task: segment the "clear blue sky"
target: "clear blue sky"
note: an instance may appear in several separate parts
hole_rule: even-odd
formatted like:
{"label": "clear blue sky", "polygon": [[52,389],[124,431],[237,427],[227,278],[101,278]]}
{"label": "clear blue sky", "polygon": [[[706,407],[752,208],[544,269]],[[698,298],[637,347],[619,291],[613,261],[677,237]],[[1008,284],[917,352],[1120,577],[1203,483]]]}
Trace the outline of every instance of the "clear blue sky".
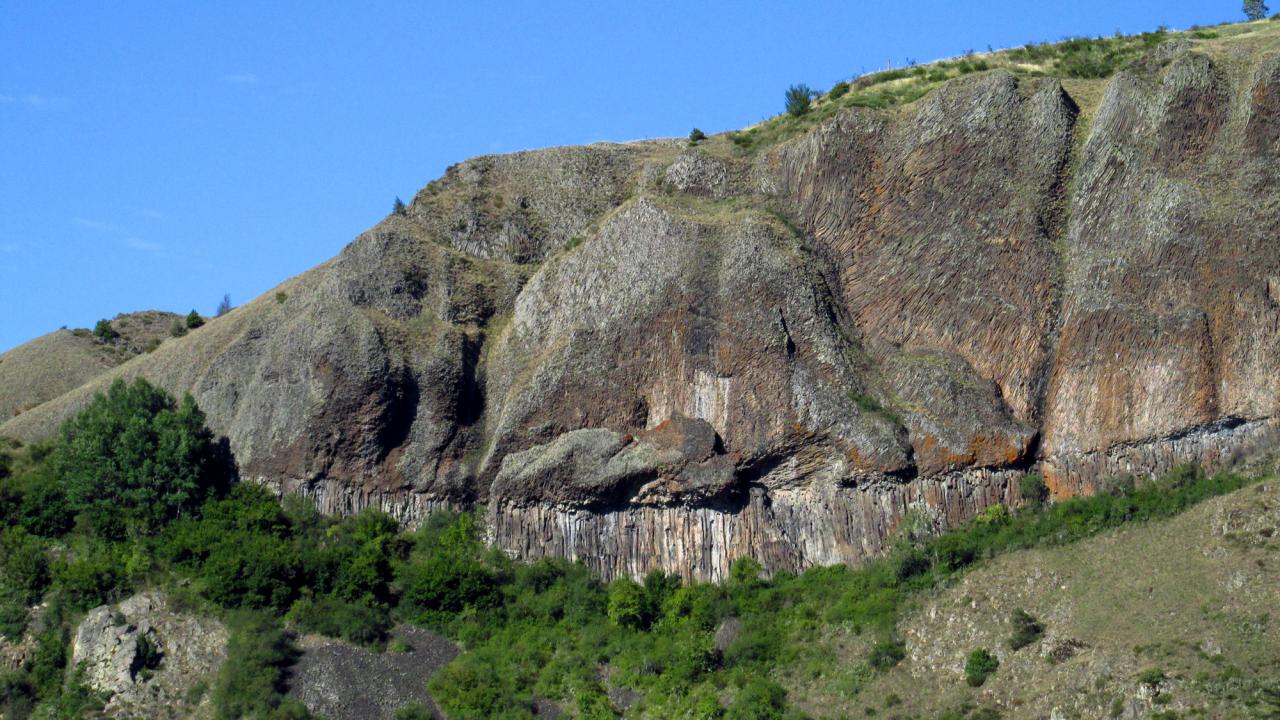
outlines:
{"label": "clear blue sky", "polygon": [[866,70],[1028,42],[1242,19],[1239,0],[1016,2],[638,2],[242,3],[50,2],[4,2],[0,15],[0,351],[62,326],[90,326],[99,318],[139,309],[211,312],[225,291],[242,302],[327,258],[451,164],[477,154],[597,141],[685,135],[694,125],[710,133],[740,127],[780,111],[784,87],[800,81],[820,89]]}

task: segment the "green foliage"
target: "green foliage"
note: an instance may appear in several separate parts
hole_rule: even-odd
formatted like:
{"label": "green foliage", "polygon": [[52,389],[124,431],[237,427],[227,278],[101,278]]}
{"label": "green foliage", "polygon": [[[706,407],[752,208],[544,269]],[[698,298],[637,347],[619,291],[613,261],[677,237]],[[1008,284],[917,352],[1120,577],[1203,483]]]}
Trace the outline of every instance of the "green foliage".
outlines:
{"label": "green foliage", "polygon": [[805,83],[789,86],[785,94],[785,112],[792,117],[799,117],[805,115],[809,110],[815,93]]}
{"label": "green foliage", "polygon": [[221,667],[213,689],[213,703],[219,719],[230,720],[245,718],[266,717],[282,703],[284,686],[284,669],[294,656],[286,634],[276,619],[261,613],[246,613],[233,616],[226,658]]}
{"label": "green foliage", "polygon": [[739,689],[724,715],[726,720],[773,720],[783,718],[786,707],[786,692],[781,686],[767,680],[757,678],[749,681]]}
{"label": "green foliage", "polygon": [[402,200],[397,196],[394,201],[392,215],[402,216],[405,215],[407,211],[406,207]]}
{"label": "green foliage", "polygon": [[279,304],[285,303],[288,297],[287,293],[283,291],[277,291],[274,296],[275,301]]}
{"label": "green foliage", "polygon": [[1022,500],[1031,506],[1038,506],[1047,500],[1049,496],[1049,490],[1042,476],[1035,473],[1029,473],[1022,476],[1019,482],[1019,494]]}
{"label": "green foliage", "polygon": [[878,641],[873,645],[869,655],[868,661],[872,668],[881,671],[887,670],[895,666],[905,658],[905,643],[895,638],[889,638]]}
{"label": "green foliage", "polygon": [[996,503],[988,506],[979,513],[975,520],[979,525],[994,526],[999,526],[1008,524],[1012,518],[1006,506],[1000,503]]}
{"label": "green foliage", "polygon": [[646,629],[653,620],[643,587],[628,578],[620,578],[610,585],[608,595],[607,615],[612,621],[620,626],[635,629]]}
{"label": "green foliage", "polygon": [[1007,645],[1013,650],[1018,650],[1039,640],[1045,629],[1038,619],[1020,608],[1014,610],[1010,618],[1010,623],[1014,631]]}
{"label": "green foliage", "polygon": [[1166,675],[1163,670],[1157,667],[1153,667],[1144,670],[1139,673],[1137,677],[1138,683],[1152,687],[1157,686],[1166,679]]}
{"label": "green foliage", "polygon": [[753,558],[744,556],[734,560],[730,567],[730,581],[736,585],[747,586],[755,585],[763,571],[761,564]]}
{"label": "green foliage", "polygon": [[695,145],[706,138],[706,136],[704,132],[697,128],[693,128],[689,134],[688,141],[690,146]]}
{"label": "green foliage", "polygon": [[185,321],[179,318],[175,318],[170,325],[170,335],[173,337],[181,337],[187,334],[188,330]]}
{"label": "green foliage", "polygon": [[850,90],[850,83],[843,81],[841,81],[831,88],[831,89],[828,93],[828,99],[835,101],[843,97]]}
{"label": "green foliage", "polygon": [[401,707],[396,710],[394,714],[394,720],[430,720],[434,717],[429,709],[424,705],[417,703],[413,703]]}
{"label": "green foliage", "polygon": [[403,615],[423,624],[437,625],[446,621],[448,616],[469,609],[490,607],[499,601],[501,579],[497,571],[481,560],[486,551],[479,539],[473,516],[464,513],[448,524],[441,527],[440,521],[424,526],[416,538],[410,562],[402,565],[397,578],[402,589],[399,608]]}
{"label": "green foliage", "polygon": [[96,324],[93,330],[93,335],[102,342],[110,342],[120,337],[119,334],[113,327],[110,321],[106,319],[101,319]]}
{"label": "green foliage", "polygon": [[978,648],[971,652],[967,658],[964,670],[966,683],[972,687],[978,687],[984,684],[990,675],[994,674],[1000,665],[997,658],[984,648]]}
{"label": "green foliage", "polygon": [[186,317],[185,321],[185,325],[188,330],[199,328],[204,325],[204,320],[194,308]]}
{"label": "green foliage", "polygon": [[1265,0],[1244,0],[1242,7],[1244,13],[1249,21],[1261,20],[1267,17],[1269,10],[1264,1]]}
{"label": "green foliage", "polygon": [[96,533],[109,538],[122,538],[127,531],[150,535],[170,520],[193,512],[214,488],[216,468],[212,436],[204,426],[204,416],[189,395],[178,405],[164,392],[140,378],[130,385],[117,378],[105,395],[99,394],[92,403],[62,427],[55,466],[64,483],[71,510],[81,514]]}

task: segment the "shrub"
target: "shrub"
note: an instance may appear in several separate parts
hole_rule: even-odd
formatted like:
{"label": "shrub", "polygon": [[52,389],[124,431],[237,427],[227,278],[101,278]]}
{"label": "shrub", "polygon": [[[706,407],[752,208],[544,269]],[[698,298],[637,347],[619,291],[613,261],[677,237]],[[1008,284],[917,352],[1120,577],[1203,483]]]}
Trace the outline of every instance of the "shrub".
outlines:
{"label": "shrub", "polygon": [[92,403],[62,427],[54,465],[64,484],[71,509],[85,516],[93,530],[106,537],[122,537],[126,529],[149,534],[171,520],[194,511],[208,497],[216,482],[215,448],[201,412],[189,394],[177,405],[164,391],[139,378],[130,385],[117,378],[105,395],[99,394]]}
{"label": "shrub", "polygon": [[872,647],[869,656],[868,661],[872,668],[881,671],[885,671],[895,666],[905,658],[905,643],[895,638],[887,638],[876,642]]}
{"label": "shrub", "polygon": [[786,705],[786,691],[775,683],[762,679],[752,679],[739,689],[723,716],[728,720],[770,720],[783,718]]}
{"label": "shrub", "polygon": [[1166,674],[1159,668],[1148,668],[1137,675],[1137,680],[1140,684],[1152,687],[1157,686],[1166,679]]}
{"label": "shrub", "polygon": [[979,525],[990,526],[1000,526],[1007,525],[1012,518],[1006,506],[1001,503],[997,503],[985,507],[978,515],[975,519]]}
{"label": "shrub", "polygon": [[430,710],[425,706],[419,703],[413,703],[397,708],[394,714],[394,720],[430,720],[434,717]]}
{"label": "shrub", "polygon": [[846,94],[850,88],[850,83],[843,81],[841,81],[831,88],[828,94],[829,99],[834,100],[838,100]]}
{"label": "shrub", "polygon": [[185,324],[187,329],[195,329],[200,327],[204,324],[204,320],[194,308],[186,317]]}
{"label": "shrub", "polygon": [[142,349],[144,353],[152,353],[161,345],[162,341],[160,337],[152,337],[144,345]]}
{"label": "shrub", "polygon": [[731,564],[729,573],[731,583],[739,585],[753,585],[759,582],[759,578],[763,571],[761,564],[753,558],[744,556],[734,560]]}
{"label": "shrub", "polygon": [[397,196],[394,201],[393,206],[393,215],[397,215],[402,216],[406,214],[407,210],[405,203]]}
{"label": "shrub", "polygon": [[187,334],[188,330],[184,320],[175,317],[170,326],[170,335],[173,337],[181,337]]}
{"label": "shrub", "polygon": [[634,629],[644,629],[648,627],[652,619],[646,595],[641,586],[627,578],[620,578],[609,585],[607,612],[608,617],[619,626]]}
{"label": "shrub", "polygon": [[365,645],[377,645],[385,640],[391,624],[389,612],[384,608],[373,607],[360,603],[345,602],[329,595],[315,600],[305,598],[296,602],[291,609],[288,616],[300,630],[342,639]]}
{"label": "shrub", "polygon": [[797,84],[788,88],[785,94],[785,109],[786,113],[794,117],[799,117],[805,114],[809,111],[814,93],[806,84]]}
{"label": "shrub", "polygon": [[1028,473],[1023,475],[1019,482],[1019,493],[1022,500],[1028,504],[1037,506],[1041,504],[1048,498],[1049,494],[1048,488],[1042,476],[1035,473]]}
{"label": "shrub", "polygon": [[964,669],[965,679],[968,685],[975,687],[983,685],[990,675],[994,674],[999,666],[998,659],[984,648],[974,649],[968,656]]}
{"label": "shrub", "polygon": [[222,664],[214,686],[213,702],[218,718],[228,720],[249,717],[263,717],[281,704],[283,697],[284,669],[295,658],[287,636],[274,619],[264,614],[251,613],[234,616],[231,620],[232,630],[227,647],[227,658]]}
{"label": "shrub", "polygon": [[222,317],[232,310],[233,308],[229,294],[224,294],[216,309],[215,316],[218,317]]}
{"label": "shrub", "polygon": [[690,146],[695,145],[706,138],[705,133],[696,127],[691,130],[689,134],[688,139]]}
{"label": "shrub", "polygon": [[1242,7],[1244,13],[1249,21],[1261,20],[1267,17],[1269,10],[1263,0],[1244,0]]}
{"label": "shrub", "polygon": [[1044,629],[1042,624],[1032,615],[1021,609],[1015,609],[1011,616],[1010,621],[1013,628],[1013,634],[1009,641],[1009,646],[1013,651],[1034,643],[1042,636]]}
{"label": "shrub", "polygon": [[101,319],[96,324],[93,330],[93,335],[103,342],[110,342],[120,337],[119,334],[114,328],[109,320]]}
{"label": "shrub", "polygon": [[286,292],[282,291],[277,291],[274,296],[275,299],[278,304],[283,304],[287,300],[288,296]]}

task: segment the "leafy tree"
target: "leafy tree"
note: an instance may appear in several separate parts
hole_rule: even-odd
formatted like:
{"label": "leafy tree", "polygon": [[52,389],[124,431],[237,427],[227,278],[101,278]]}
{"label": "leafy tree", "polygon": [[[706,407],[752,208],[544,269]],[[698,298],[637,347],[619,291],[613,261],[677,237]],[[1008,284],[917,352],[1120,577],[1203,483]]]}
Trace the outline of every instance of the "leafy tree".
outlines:
{"label": "leafy tree", "polygon": [[204,324],[204,320],[194,308],[186,317],[185,324],[187,329],[195,329],[200,327]]}
{"label": "leafy tree", "polygon": [[805,84],[791,85],[785,93],[785,109],[788,114],[794,117],[799,117],[807,113],[811,106],[811,102],[815,92]]}
{"label": "leafy tree", "polygon": [[110,342],[120,337],[119,334],[114,328],[109,320],[105,319],[100,319],[96,324],[92,334],[103,342]]}
{"label": "leafy tree", "polygon": [[217,318],[225,315],[233,309],[229,293],[226,293],[218,305],[215,314]]}
{"label": "leafy tree", "polygon": [[62,477],[71,509],[83,515],[98,534],[108,537],[122,537],[127,529],[150,535],[170,520],[192,513],[209,495],[216,482],[215,449],[203,415],[189,394],[178,404],[162,390],[139,378],[130,385],[119,379],[62,428],[55,461],[56,471]]}
{"label": "leafy tree", "polygon": [[619,626],[635,629],[647,628],[651,620],[648,601],[644,588],[628,578],[620,578],[609,585],[607,612],[608,617]]}
{"label": "leafy tree", "polygon": [[1269,11],[1264,0],[1244,0],[1242,10],[1250,21],[1260,20],[1266,17]]}
{"label": "leafy tree", "polygon": [[247,613],[232,617],[232,632],[228,642],[227,655],[214,686],[213,701],[219,720],[229,720],[251,717],[265,717],[283,702],[284,670],[294,656],[287,636],[277,620],[265,614]]}

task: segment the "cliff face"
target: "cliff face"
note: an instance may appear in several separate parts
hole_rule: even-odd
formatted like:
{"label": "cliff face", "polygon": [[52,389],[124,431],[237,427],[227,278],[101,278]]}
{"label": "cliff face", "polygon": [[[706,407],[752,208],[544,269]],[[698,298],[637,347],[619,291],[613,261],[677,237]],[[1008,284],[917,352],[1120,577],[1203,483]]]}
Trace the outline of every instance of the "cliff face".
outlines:
{"label": "cliff face", "polygon": [[719,136],[692,148],[675,140],[558,149],[468,160],[426,187],[407,208],[359,237],[337,257],[207,326],[0,426],[0,434],[37,438],[116,376],[144,375],[175,391],[191,391],[230,443],[244,477],[315,498],[325,512],[351,512],[374,505],[410,522],[439,507],[486,506],[491,541],[519,558],[578,557],[607,576],[663,570],[718,580],[734,557],[752,554],[772,570],[857,561],[880,551],[908,508],[941,526],[966,520],[991,503],[1017,504],[1019,477],[1042,470],[1057,496],[1093,491],[1107,475],[1155,473],[1182,459],[1212,462],[1269,442],[1280,380],[1275,368],[1280,322],[1280,56],[1243,44],[1208,49],[1172,41],[1110,80],[1095,112],[1085,114],[1057,80],[995,71],[955,80],[898,110],[844,110],[805,133],[754,154]]}

